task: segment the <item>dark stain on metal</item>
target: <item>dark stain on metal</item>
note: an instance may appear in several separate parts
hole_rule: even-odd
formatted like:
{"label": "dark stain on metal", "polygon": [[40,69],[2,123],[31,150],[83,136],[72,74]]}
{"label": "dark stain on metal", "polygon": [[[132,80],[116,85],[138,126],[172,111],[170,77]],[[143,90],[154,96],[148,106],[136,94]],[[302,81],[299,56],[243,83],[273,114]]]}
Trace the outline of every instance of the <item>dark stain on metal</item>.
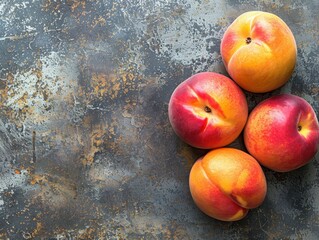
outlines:
{"label": "dark stain on metal", "polygon": [[32,154],[33,152],[32,157],[33,155],[32,159],[32,163],[35,163],[36,161],[36,131],[33,131],[32,134]]}

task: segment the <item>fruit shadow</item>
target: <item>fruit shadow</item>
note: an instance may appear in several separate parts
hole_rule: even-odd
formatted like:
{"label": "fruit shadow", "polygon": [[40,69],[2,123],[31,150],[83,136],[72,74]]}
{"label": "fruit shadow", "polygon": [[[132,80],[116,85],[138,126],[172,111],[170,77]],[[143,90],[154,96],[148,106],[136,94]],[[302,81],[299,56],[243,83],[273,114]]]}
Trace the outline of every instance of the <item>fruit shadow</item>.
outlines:
{"label": "fruit shadow", "polygon": [[[273,171],[266,168],[262,167],[267,180],[268,189],[266,197],[262,205],[257,208],[250,210],[244,219],[234,222],[219,222],[222,228],[235,230],[239,239],[280,239],[286,236],[292,236],[299,232],[306,231],[310,231],[309,227],[314,228],[312,231],[316,231],[319,229],[313,225],[313,221],[318,221],[317,211],[318,211],[317,201],[318,193],[318,186],[314,184],[315,180],[318,176],[319,162],[318,164],[318,153],[316,158],[308,164],[298,169],[289,172],[283,173]],[[219,220],[210,220],[215,222]],[[261,230],[256,232],[256,229]]]}

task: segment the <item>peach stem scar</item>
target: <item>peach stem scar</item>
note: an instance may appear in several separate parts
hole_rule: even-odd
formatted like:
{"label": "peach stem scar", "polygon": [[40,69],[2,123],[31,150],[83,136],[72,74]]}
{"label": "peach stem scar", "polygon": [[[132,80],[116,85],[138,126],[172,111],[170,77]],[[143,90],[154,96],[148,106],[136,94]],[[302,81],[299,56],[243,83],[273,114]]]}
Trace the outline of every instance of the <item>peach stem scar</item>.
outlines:
{"label": "peach stem scar", "polygon": [[212,112],[211,108],[210,108],[207,106],[205,106],[204,111],[208,113]]}

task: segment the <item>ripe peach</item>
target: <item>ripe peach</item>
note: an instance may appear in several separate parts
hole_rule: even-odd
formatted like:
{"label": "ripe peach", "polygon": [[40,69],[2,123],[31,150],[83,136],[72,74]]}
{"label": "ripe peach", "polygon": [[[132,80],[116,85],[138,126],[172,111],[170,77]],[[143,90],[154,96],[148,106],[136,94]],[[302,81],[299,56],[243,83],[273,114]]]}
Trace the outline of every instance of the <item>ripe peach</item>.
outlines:
{"label": "ripe peach", "polygon": [[246,90],[257,93],[268,92],[280,87],[288,81],[292,74],[296,63],[297,49],[295,39],[290,29],[284,21],[274,14],[258,11],[250,11],[239,16],[226,30],[222,39],[220,48],[223,61],[228,72],[232,79],[237,82],[239,86]]}
{"label": "ripe peach", "polygon": [[260,206],[264,200],[267,190],[267,185],[265,176],[262,169],[257,161],[250,155],[240,150],[232,148],[221,148],[210,151],[202,158],[196,161],[191,170],[189,180],[190,191],[195,204],[206,214],[214,218],[225,221],[234,221],[239,220],[246,216],[248,210]]}
{"label": "ripe peach", "polygon": [[245,96],[239,87],[230,79],[220,74],[211,72],[203,72],[194,75],[181,83],[174,91],[170,99],[168,109],[169,119],[173,129],[180,138],[193,147],[207,149],[220,147],[229,144],[237,138],[243,129],[248,117],[248,108]]}
{"label": "ripe peach", "polygon": [[253,156],[264,166],[275,171],[284,172],[290,171],[298,168],[306,164],[313,159],[318,150],[319,140],[319,124],[315,113],[312,107],[307,101],[300,97],[289,94],[283,94],[271,97],[261,102],[254,108],[249,116],[247,124],[244,131],[244,141],[248,151]]}

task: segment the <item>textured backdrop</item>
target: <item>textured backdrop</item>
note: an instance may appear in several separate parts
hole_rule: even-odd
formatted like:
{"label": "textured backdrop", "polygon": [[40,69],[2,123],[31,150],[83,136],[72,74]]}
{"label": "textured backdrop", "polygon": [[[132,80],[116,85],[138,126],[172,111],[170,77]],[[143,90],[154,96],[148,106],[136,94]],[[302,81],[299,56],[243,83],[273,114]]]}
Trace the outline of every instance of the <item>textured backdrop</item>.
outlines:
{"label": "textured backdrop", "polygon": [[[297,66],[290,81],[282,88],[268,94],[253,94],[246,92],[251,109],[260,101],[272,95],[282,92],[289,92],[305,98],[319,113],[319,4],[317,0],[302,1],[266,0],[259,1],[237,0],[116,0],[1,0],[0,7],[0,239],[226,239],[319,239],[319,155],[308,165],[290,173],[280,174],[265,169],[268,185],[268,194],[262,206],[250,212],[246,218],[238,222],[221,222],[208,217],[198,210],[191,198],[188,187],[188,175],[193,162],[206,152],[189,147],[176,137],[168,121],[167,109],[170,96],[176,86],[191,75],[203,71],[213,71],[226,74],[219,51],[220,40],[227,26],[241,13],[251,10],[263,10],[277,14],[289,25],[295,36],[298,48]],[[242,140],[240,136],[231,146],[243,149]]]}

